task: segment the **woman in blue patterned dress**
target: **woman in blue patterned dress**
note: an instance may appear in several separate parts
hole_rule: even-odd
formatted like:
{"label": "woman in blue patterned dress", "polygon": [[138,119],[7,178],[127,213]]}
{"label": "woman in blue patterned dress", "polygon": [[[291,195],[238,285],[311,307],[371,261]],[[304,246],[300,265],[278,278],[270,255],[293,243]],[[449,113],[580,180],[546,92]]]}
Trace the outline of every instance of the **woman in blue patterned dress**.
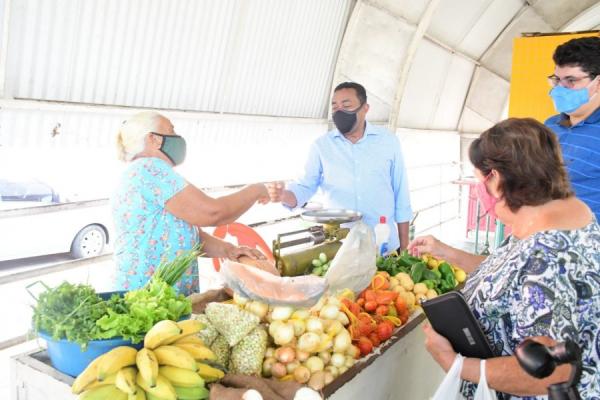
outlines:
{"label": "woman in blue patterned dress", "polygon": [[[268,202],[268,192],[263,184],[250,185],[233,194],[215,199],[208,196],[177,173],[173,167],[182,163],[185,157],[186,145],[184,138],[175,134],[173,125],[166,117],[154,112],[142,112],[135,115],[123,124],[117,138],[117,145],[120,159],[129,163],[124,172],[112,200],[112,210],[116,233],[114,251],[117,268],[116,285],[119,290],[128,290],[141,287],[149,280],[157,266],[163,261],[171,260],[181,253],[191,249],[198,243],[202,243],[202,250],[207,257],[217,257],[235,259],[242,255],[258,258],[265,258],[259,251],[242,246],[238,247],[203,232],[201,227],[216,226],[233,222],[256,202]],[[199,291],[198,264],[194,262],[177,285],[179,292],[187,295]]]}
{"label": "woman in blue patterned dress", "polygon": [[[563,365],[546,379],[536,379],[526,374],[519,366],[514,353],[516,346],[527,337],[536,337],[547,344],[571,338],[582,348],[583,373],[578,388],[583,399],[600,399],[600,228],[590,209],[572,194],[555,134],[534,119],[509,119],[499,123],[485,132],[471,144],[469,154],[477,179],[480,198],[486,211],[512,228],[512,234],[488,257],[470,254],[446,245],[431,236],[417,238],[408,247],[413,254],[430,253],[462,267],[470,274],[463,293],[498,356],[486,361],[486,377],[490,387],[513,398],[543,399],[549,384],[568,381],[571,366]],[[447,340],[426,324],[426,348],[444,370],[448,370],[456,354]],[[464,381],[463,392],[468,399],[473,396],[475,384],[479,381],[479,359],[466,358],[461,375]]]}

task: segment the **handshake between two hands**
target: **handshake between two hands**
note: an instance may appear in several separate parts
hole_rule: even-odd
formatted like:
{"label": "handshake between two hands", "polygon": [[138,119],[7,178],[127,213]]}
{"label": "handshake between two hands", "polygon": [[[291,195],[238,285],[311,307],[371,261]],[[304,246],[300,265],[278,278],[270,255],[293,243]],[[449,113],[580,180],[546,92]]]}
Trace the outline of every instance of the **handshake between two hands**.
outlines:
{"label": "handshake between two hands", "polygon": [[270,202],[281,202],[282,200],[283,192],[285,188],[285,183],[281,181],[274,181],[276,182],[271,182],[260,184],[264,189],[262,194],[258,201],[261,204],[266,204]]}

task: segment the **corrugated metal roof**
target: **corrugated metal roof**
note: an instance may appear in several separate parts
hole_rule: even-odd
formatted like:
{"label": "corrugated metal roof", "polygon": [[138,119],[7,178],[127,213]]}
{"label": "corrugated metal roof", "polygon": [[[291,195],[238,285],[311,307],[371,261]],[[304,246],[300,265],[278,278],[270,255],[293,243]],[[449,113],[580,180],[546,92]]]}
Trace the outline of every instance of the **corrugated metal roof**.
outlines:
{"label": "corrugated metal roof", "polygon": [[222,0],[216,1],[172,0],[115,0],[93,1],[67,0],[20,0],[11,2],[7,79],[7,95],[17,98],[216,112],[318,118],[326,115],[334,64],[353,0],[296,0],[283,2],[276,0]]}

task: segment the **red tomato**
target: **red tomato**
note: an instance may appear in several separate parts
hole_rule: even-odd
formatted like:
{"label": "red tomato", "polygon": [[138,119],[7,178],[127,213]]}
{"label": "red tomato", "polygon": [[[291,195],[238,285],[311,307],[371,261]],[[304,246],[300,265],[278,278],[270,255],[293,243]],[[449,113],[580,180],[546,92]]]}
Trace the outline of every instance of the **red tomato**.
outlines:
{"label": "red tomato", "polygon": [[363,336],[364,337],[360,337],[357,345],[362,356],[369,354],[372,350],[373,348],[373,344],[368,338]]}
{"label": "red tomato", "polygon": [[389,310],[387,305],[380,305],[378,306],[377,306],[375,311],[376,315],[382,316],[386,316],[387,315]]}
{"label": "red tomato", "polygon": [[378,336],[381,341],[384,341],[388,339],[392,336],[392,333],[394,328],[393,324],[389,321],[385,320],[387,321],[384,321],[378,325],[376,331]]}
{"label": "red tomato", "polygon": [[378,306],[377,302],[372,300],[370,301],[366,301],[364,307],[365,311],[370,312],[375,312]]}
{"label": "red tomato", "polygon": [[374,332],[369,335],[369,339],[373,344],[374,347],[376,347],[380,345],[381,343],[381,341],[377,333],[375,332]]}
{"label": "red tomato", "polygon": [[395,305],[397,312],[399,315],[404,313],[404,312],[408,310],[406,302],[402,296],[398,296],[395,300]]}

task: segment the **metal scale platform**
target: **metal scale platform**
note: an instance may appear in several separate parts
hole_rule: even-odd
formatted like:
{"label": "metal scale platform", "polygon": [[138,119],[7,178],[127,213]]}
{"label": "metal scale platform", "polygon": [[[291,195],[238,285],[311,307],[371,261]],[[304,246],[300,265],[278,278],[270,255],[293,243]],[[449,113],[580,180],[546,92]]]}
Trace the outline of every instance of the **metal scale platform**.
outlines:
{"label": "metal scale platform", "polygon": [[305,229],[279,234],[273,242],[273,254],[276,261],[276,265],[282,276],[297,276],[306,274],[311,267],[313,259],[318,258],[320,253],[325,253],[329,260],[333,258],[341,246],[341,240],[348,236],[349,227],[341,227],[342,224],[350,223],[362,219],[362,214],[356,211],[343,209],[308,210],[300,215],[303,220],[320,224]]}

